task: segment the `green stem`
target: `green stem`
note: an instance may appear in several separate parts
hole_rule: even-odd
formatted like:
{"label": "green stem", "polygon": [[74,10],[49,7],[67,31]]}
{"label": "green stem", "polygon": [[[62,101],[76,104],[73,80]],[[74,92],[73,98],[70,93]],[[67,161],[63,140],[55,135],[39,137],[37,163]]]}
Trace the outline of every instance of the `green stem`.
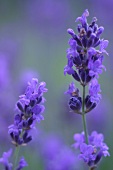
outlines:
{"label": "green stem", "polygon": [[82,104],[82,113],[83,127],[85,135],[86,142],[88,145],[88,135],[86,122],[85,111],[85,86],[83,84],[83,91]]}
{"label": "green stem", "polygon": [[14,163],[13,170],[15,170],[17,166],[18,158],[19,154],[20,146],[18,146],[15,148],[14,157]]}

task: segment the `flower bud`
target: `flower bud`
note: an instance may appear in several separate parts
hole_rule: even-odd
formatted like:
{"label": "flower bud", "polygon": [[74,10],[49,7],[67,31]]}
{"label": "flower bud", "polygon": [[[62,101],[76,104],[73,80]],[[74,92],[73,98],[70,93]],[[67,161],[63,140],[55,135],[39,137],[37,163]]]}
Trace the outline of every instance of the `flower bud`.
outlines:
{"label": "flower bud", "polygon": [[81,97],[71,97],[69,101],[69,106],[73,111],[78,112],[79,112],[82,106],[82,101]]}

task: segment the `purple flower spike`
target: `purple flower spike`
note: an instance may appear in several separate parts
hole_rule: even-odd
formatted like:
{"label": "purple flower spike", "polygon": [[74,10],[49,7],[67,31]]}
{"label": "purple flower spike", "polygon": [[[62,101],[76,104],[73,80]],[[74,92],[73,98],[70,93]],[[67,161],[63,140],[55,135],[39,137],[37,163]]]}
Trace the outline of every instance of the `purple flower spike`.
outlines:
{"label": "purple flower spike", "polygon": [[0,164],[1,162],[4,166],[6,170],[12,170],[12,164],[8,162],[10,161],[8,160],[10,157],[12,153],[12,149],[11,148],[8,152],[4,152],[2,158],[0,158]]}
{"label": "purple flower spike", "polygon": [[[84,132],[84,133],[74,135],[74,140],[76,141],[73,145],[75,148],[80,150],[79,158],[84,160],[84,161],[92,170],[96,168],[102,157],[110,156],[109,152],[108,151],[109,149],[107,145],[103,142],[104,138],[102,134],[98,134],[98,133],[94,131],[90,136],[88,136],[87,129],[87,125],[85,119],[85,114],[89,112],[95,108],[99,102],[101,98],[101,94],[100,93],[101,91],[100,86],[98,83],[98,79],[100,74],[102,74],[104,68],[105,72],[107,70],[103,64],[104,54],[108,54],[106,50],[106,48],[108,45],[108,40],[101,39],[101,36],[105,28],[101,26],[99,27],[96,22],[97,22],[97,18],[95,16],[92,20],[90,24],[88,24],[87,19],[89,15],[89,13],[87,9],[86,9],[81,16],[76,19],[76,22],[80,21],[80,24],[78,24],[77,29],[78,33],[74,32],[74,30],[70,28],[67,31],[71,36],[69,43],[70,48],[68,48],[67,53],[67,64],[64,68],[64,75],[68,74],[72,76],[77,82],[79,82],[82,87],[82,98],[79,93],[79,89],[75,87],[75,84],[73,83],[70,84],[68,89],[65,93],[69,94],[71,97],[69,100],[69,105],[70,109],[74,111],[76,113],[81,114],[83,118]],[[86,89],[85,91],[87,85],[88,87],[88,94],[86,94]]]}
{"label": "purple flower spike", "polygon": [[97,163],[101,160],[102,157],[110,156],[109,151],[108,153],[109,148],[108,147],[104,142],[104,138],[103,134],[99,134],[95,131],[94,130],[88,138],[89,143],[87,145],[85,142],[85,137],[83,132],[80,134],[75,134],[74,136],[74,140],[76,141],[73,145],[74,147],[79,149],[80,151],[79,158],[84,160],[84,161],[87,165],[91,167],[95,167]]}
{"label": "purple flower spike", "polygon": [[[88,85],[88,84],[91,80],[95,78],[99,78],[99,74],[101,74],[103,69],[105,70],[105,68],[102,63],[103,61],[103,56],[105,52],[108,55],[107,51],[105,50],[108,44],[108,41],[100,38],[100,35],[103,33],[104,29],[102,26],[98,27],[97,23],[96,25],[97,19],[94,17],[90,25],[87,22],[87,18],[89,15],[89,13],[87,9],[86,9],[82,15],[82,16],[77,18],[75,22],[80,21],[80,24],[78,24],[78,34],[75,33],[73,29],[69,28],[67,31],[71,36],[70,40],[69,41],[70,48],[68,48],[67,53],[67,64],[64,68],[64,75],[68,74],[70,75],[77,81],[84,86]],[[99,50],[98,50],[95,48],[99,46]]]}
{"label": "purple flower spike", "polygon": [[44,119],[43,115],[42,115],[45,109],[45,108],[43,105],[44,101],[45,103],[45,99],[43,96],[44,93],[47,92],[46,83],[44,82],[42,82],[38,84],[38,79],[34,78],[30,81],[32,82],[28,82],[28,85],[26,89],[25,94],[21,95],[19,100],[16,105],[16,109],[18,113],[16,115],[15,113],[14,124],[10,126],[9,127],[9,133],[12,139],[12,143],[16,145],[16,146],[21,145],[25,145],[32,140],[32,136],[30,134],[29,136],[29,131],[33,128],[34,128],[36,120],[38,122],[39,122]]}

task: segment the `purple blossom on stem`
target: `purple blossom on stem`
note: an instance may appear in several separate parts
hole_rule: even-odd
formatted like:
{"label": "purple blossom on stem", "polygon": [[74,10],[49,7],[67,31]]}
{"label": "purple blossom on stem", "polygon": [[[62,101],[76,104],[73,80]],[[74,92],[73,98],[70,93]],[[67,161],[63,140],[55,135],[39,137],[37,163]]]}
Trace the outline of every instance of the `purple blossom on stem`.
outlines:
{"label": "purple blossom on stem", "polygon": [[42,82],[38,84],[38,79],[34,78],[30,81],[32,82],[28,82],[28,85],[26,89],[25,94],[21,95],[19,100],[16,104],[16,108],[17,114],[15,114],[14,120],[14,124],[10,125],[9,128],[9,133],[13,141],[11,142],[17,146],[20,145],[25,145],[32,140],[32,136],[29,135],[29,131],[33,128],[35,127],[35,123],[36,121],[39,122],[42,120],[44,120],[44,118],[42,114],[44,112],[45,108],[42,104],[45,102],[45,98],[43,96],[44,93],[47,92],[47,89],[45,88],[46,84],[45,82]]}
{"label": "purple blossom on stem", "polygon": [[[75,34],[75,33],[70,27],[67,31],[72,37],[69,41],[70,48],[67,51],[67,64],[64,68],[64,75],[68,74],[72,76],[76,81],[80,82],[81,85],[85,87],[87,84],[89,87],[89,94],[86,96],[85,101],[85,113],[89,112],[90,111],[96,107],[99,102],[101,98],[101,94],[98,94],[101,92],[100,87],[97,80],[95,79],[99,78],[99,74],[102,74],[103,69],[106,70],[105,66],[102,64],[104,57],[104,53],[108,55],[108,54],[105,49],[108,45],[108,40],[101,39],[100,36],[103,33],[104,29],[102,26],[100,27],[96,24],[97,20],[95,17],[92,20],[91,24],[87,24],[87,18],[89,15],[87,8],[82,15],[82,16],[77,18],[75,22],[80,21],[81,25],[79,23],[78,26],[78,34]],[[81,103],[82,104],[83,102],[79,95],[78,96],[76,95],[75,97],[75,93],[78,93],[78,88],[74,89],[75,87],[74,83],[70,85],[68,90],[66,93],[72,95],[70,96],[74,98],[71,98],[69,103],[69,107],[77,113],[81,109],[80,104]],[[99,51],[95,48],[98,47]]]}
{"label": "purple blossom on stem", "polygon": [[[101,93],[100,95],[101,90],[97,80],[99,78],[99,74],[102,74],[103,69],[106,70],[105,66],[103,64],[104,54],[108,54],[106,50],[106,48],[108,45],[108,40],[105,40],[100,38],[102,33],[103,33],[104,29],[101,25],[100,27],[96,24],[97,20],[96,17],[93,18],[91,24],[87,24],[87,18],[89,15],[87,8],[82,15],[82,16],[77,18],[75,22],[80,21],[80,25],[79,23],[77,29],[79,34],[75,34],[73,30],[69,28],[67,31],[71,36],[72,37],[69,41],[70,48],[67,51],[67,64],[64,68],[64,75],[68,74],[72,76],[75,80],[79,82],[82,87],[83,92],[82,93],[82,97],[80,97],[79,90],[76,88],[74,83],[71,83],[67,92],[65,93],[70,94],[71,97],[69,101],[69,107],[76,113],[78,113],[82,115],[83,125],[84,132],[81,134],[76,134],[75,133],[74,138],[76,142],[73,146],[76,148],[79,148],[80,151],[79,158],[84,160],[88,166],[92,169],[94,169],[103,156],[105,157],[110,155],[108,151],[108,146],[103,142],[104,138],[102,134],[98,134],[97,132],[92,132],[91,136],[88,136],[87,126],[86,121],[85,114],[89,112],[96,107],[99,102],[101,98]],[[88,93],[86,96],[86,87],[88,84]]]}
{"label": "purple blossom on stem", "polygon": [[[103,59],[103,55],[105,52],[108,56],[108,54],[105,49],[106,48],[108,44],[108,40],[106,40],[100,39],[100,35],[101,35],[104,29],[103,27],[98,27],[98,25],[96,23],[97,19],[94,17],[90,25],[87,22],[87,18],[89,15],[89,13],[87,9],[86,9],[82,16],[77,18],[76,21],[80,21],[81,25],[79,23],[78,28],[78,35],[76,35],[74,31],[71,29],[70,28],[67,30],[68,32],[72,37],[69,41],[70,48],[67,51],[67,64],[64,68],[64,75],[66,75],[66,73],[73,76],[74,79],[84,85],[87,85],[94,77],[98,78],[99,77],[98,75],[102,73],[102,69],[105,68],[102,64]],[[98,50],[94,48],[98,46],[99,46],[99,50]]]}
{"label": "purple blossom on stem", "polygon": [[85,142],[85,136],[83,132],[80,134],[75,134],[74,137],[75,143],[72,145],[76,148],[80,150],[79,158],[84,160],[84,162],[86,162],[90,167],[94,166],[100,161],[102,157],[110,156],[109,151],[108,153],[109,148],[108,147],[104,142],[104,138],[103,134],[99,134],[95,131],[94,130],[88,138],[89,142],[87,145]]}

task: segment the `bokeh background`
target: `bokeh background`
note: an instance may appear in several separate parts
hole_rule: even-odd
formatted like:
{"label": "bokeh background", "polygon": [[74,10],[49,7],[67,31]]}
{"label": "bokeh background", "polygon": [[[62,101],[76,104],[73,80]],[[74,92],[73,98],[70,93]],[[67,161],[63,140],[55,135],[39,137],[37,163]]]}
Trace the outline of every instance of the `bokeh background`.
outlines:
{"label": "bokeh background", "polygon": [[[89,134],[93,129],[105,135],[105,140],[110,148],[111,157],[102,160],[98,170],[111,170],[113,161],[113,115],[112,111],[113,101],[113,63],[113,46],[113,1],[111,0],[43,0],[22,0],[24,1],[16,0],[0,0],[0,109],[0,157],[2,156],[2,152],[8,150],[12,146],[11,141],[7,133],[9,125],[13,123],[14,110],[16,101],[18,100],[18,96],[23,93],[28,81],[33,77],[37,77],[41,81],[45,81],[47,84],[48,92],[45,96],[46,100],[45,120],[37,125],[37,129],[33,134],[33,141],[28,146],[21,149],[20,154],[24,156],[29,165],[26,170],[44,170],[48,160],[45,155],[46,151],[42,148],[48,148],[52,146],[51,150],[52,150],[61,143],[60,149],[62,145],[69,149],[74,142],[73,137],[74,133],[80,133],[82,130],[82,121],[80,116],[70,112],[67,104],[69,99],[64,93],[67,89],[69,84],[73,79],[69,76],[63,76],[63,69],[66,64],[66,51],[68,47],[68,41],[70,37],[67,33],[67,28],[72,28],[76,30],[76,26],[75,19],[82,14],[85,9],[89,9],[90,15],[88,18],[89,23],[94,15],[97,17],[99,26],[104,26],[105,30],[102,37],[109,40],[109,45],[107,49],[109,56],[105,56],[104,64],[108,70],[100,76],[99,81],[101,85],[102,93],[102,99],[96,109],[87,115],[88,126]],[[82,165],[79,169],[84,170],[86,166]],[[49,139],[55,143],[56,140],[56,144],[49,143]],[[68,155],[68,151],[61,151]]]}

